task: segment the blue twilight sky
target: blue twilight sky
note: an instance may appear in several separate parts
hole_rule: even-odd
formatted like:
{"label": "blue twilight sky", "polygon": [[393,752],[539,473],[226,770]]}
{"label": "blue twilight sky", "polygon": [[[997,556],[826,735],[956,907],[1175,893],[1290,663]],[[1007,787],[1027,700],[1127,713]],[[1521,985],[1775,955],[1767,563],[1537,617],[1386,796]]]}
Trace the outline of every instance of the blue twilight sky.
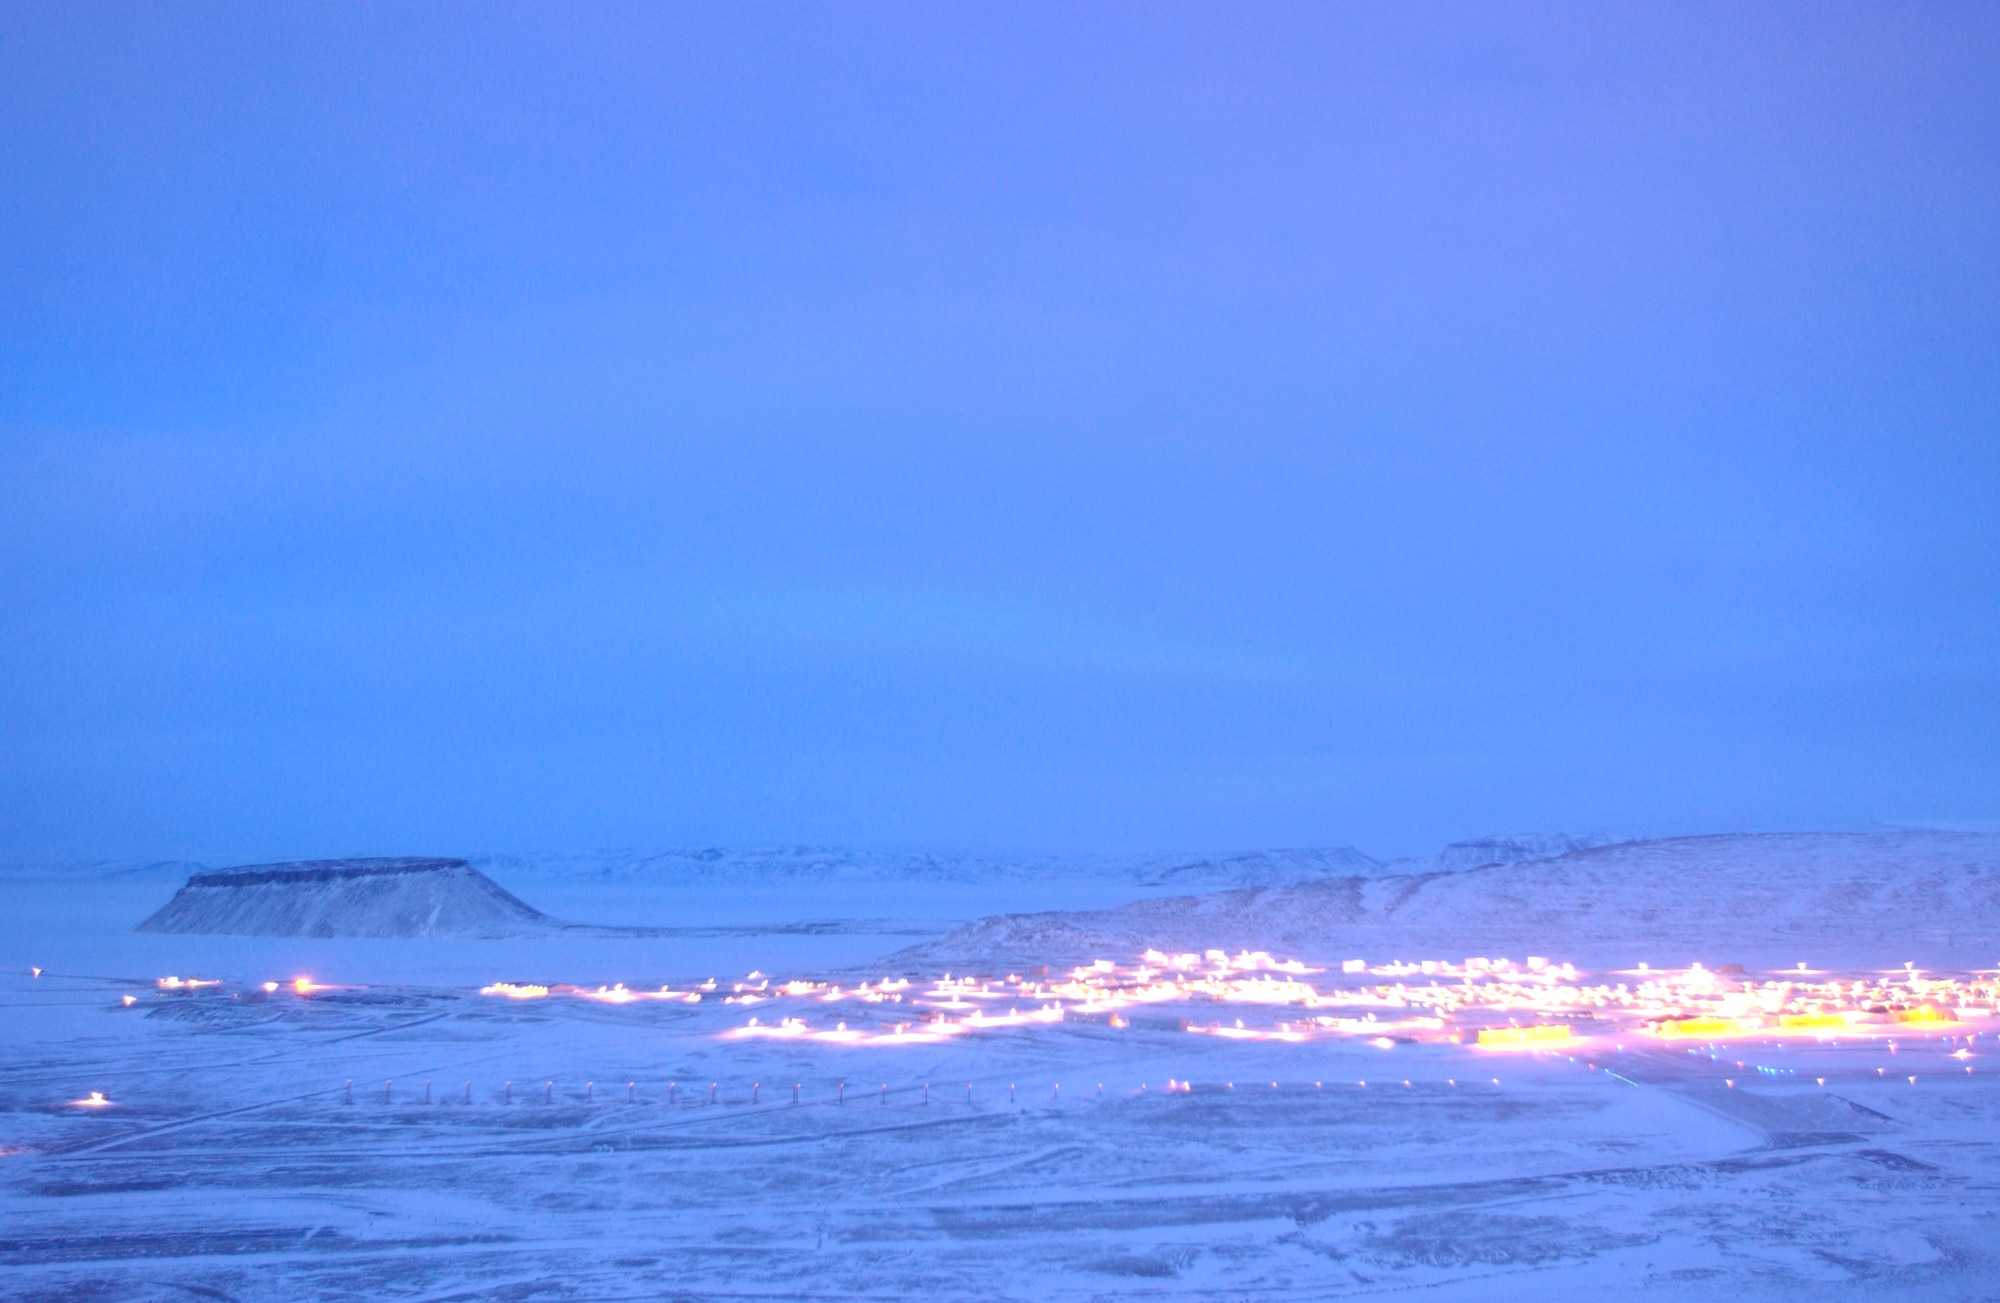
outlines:
{"label": "blue twilight sky", "polygon": [[213,857],[782,842],[1052,851],[1351,843],[1387,855],[1491,830],[1696,831],[2000,820],[2000,6],[1968,5],[13,4],[0,7],[0,855]]}

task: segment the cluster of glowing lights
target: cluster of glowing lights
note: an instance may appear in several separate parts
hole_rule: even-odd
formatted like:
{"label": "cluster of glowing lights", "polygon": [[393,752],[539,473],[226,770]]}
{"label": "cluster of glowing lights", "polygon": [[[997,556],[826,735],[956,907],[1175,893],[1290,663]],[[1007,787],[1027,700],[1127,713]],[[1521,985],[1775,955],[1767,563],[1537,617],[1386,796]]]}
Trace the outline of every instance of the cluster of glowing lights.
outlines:
{"label": "cluster of glowing lights", "polygon": [[[788,1039],[852,1045],[934,1043],[972,1032],[1080,1021],[1123,1027],[1140,1010],[1171,1008],[1182,1031],[1224,1039],[1299,1042],[1330,1038],[1357,1039],[1386,1049],[1408,1041],[1467,1043],[1489,1050],[1544,1050],[1599,1035],[1711,1040],[1747,1037],[1873,1037],[1927,1029],[1958,1029],[1968,1020],[1990,1018],[2000,994],[1994,973],[1935,977],[1916,969],[1843,976],[1797,970],[1761,976],[1700,966],[1591,975],[1543,958],[1341,964],[1336,972],[1254,951],[1168,954],[1154,949],[1129,966],[1103,960],[1056,975],[946,976],[921,987],[899,977],[845,987],[835,983],[751,981],[737,984],[729,1003],[894,1004],[904,1009],[854,1011],[844,1018],[815,1017],[802,1007],[749,1021],[722,1034],[733,1039]],[[1263,1017],[1203,1017],[1203,1005],[1260,1006]]]}
{"label": "cluster of glowing lights", "polygon": [[[949,974],[922,986],[900,976],[852,983],[773,979],[755,971],[723,993],[714,978],[687,989],[499,982],[481,988],[481,995],[523,1001],[560,997],[617,1005],[646,1002],[697,1004],[714,995],[722,1005],[875,1005],[853,1019],[796,1012],[753,1016],[726,1037],[888,1045],[934,1043],[970,1033],[1092,1020],[1122,1029],[1141,1008],[1174,1006],[1182,1031],[1224,1039],[1296,1042],[1349,1037],[1387,1048],[1404,1041],[1468,1042],[1484,1049],[1545,1049],[1594,1035],[1639,1035],[1704,1042],[1746,1037],[1867,1037],[1926,1030],[1958,1031],[1969,1020],[1990,1018],[2000,997],[1994,973],[1934,977],[1911,965],[1893,972],[1843,976],[1798,969],[1754,978],[1737,969],[1654,969],[1646,965],[1597,978],[1543,957],[1341,963],[1336,972],[1256,951],[1211,951],[1172,954],[1150,949],[1133,965],[1104,960],[1057,975],[982,977]],[[171,975],[157,980],[161,992],[185,994],[220,988],[221,980]],[[1203,1017],[1201,1005],[1261,1006],[1263,1019]],[[302,975],[286,983],[264,982],[266,994],[288,988],[300,997],[329,988]]]}
{"label": "cluster of glowing lights", "polygon": [[[159,991],[177,995],[196,994],[206,991],[218,992],[227,984],[221,979],[183,978],[173,974],[155,980]],[[260,984],[264,994],[273,994],[283,989],[289,989],[295,994],[303,996],[317,991],[333,989],[306,976],[298,976],[287,982],[267,981]],[[128,1008],[137,1001],[135,996],[127,995],[121,998]]]}
{"label": "cluster of glowing lights", "polygon": [[[702,1000],[702,990],[677,991],[665,986],[652,990],[631,989],[622,984],[592,988],[563,984],[543,985],[499,982],[481,988],[479,994],[519,1001],[537,1000],[555,996],[565,996],[611,1004],[625,1004],[645,1001],[696,1004]],[[705,989],[713,990],[715,984],[711,981]]]}
{"label": "cluster of glowing lights", "polygon": [[1525,1027],[1514,1025],[1479,1029],[1476,1043],[1483,1047],[1496,1048],[1540,1047],[1565,1043],[1573,1039],[1571,1026],[1566,1024],[1538,1024]]}
{"label": "cluster of glowing lights", "polygon": [[[1806,968],[1753,976],[1734,968],[1637,969],[1592,975],[1542,957],[1344,963],[1322,969],[1262,951],[1148,952],[1133,964],[1102,960],[1064,972],[986,977],[947,974],[926,984],[895,976],[856,983],[775,980],[754,972],[725,991],[713,979],[689,989],[494,983],[481,994],[518,1001],[565,997],[615,1004],[655,1001],[697,1003],[710,994],[726,1006],[778,1006],[722,1033],[726,1038],[788,1040],[848,1045],[933,1044],[971,1033],[1084,1021],[1121,1029],[1144,1010],[1173,1011],[1170,1027],[1222,1039],[1292,1042],[1353,1038],[1384,1048],[1411,1041],[1465,1043],[1489,1050],[1543,1050],[1600,1035],[1710,1041],[1744,1037],[1864,1038],[1931,1029],[1952,1030],[1992,1016],[2000,994],[1995,972],[1937,977],[1911,966],[1889,972],[1838,975]],[[1246,1010],[1244,1017],[1208,1012],[1217,1004]]]}

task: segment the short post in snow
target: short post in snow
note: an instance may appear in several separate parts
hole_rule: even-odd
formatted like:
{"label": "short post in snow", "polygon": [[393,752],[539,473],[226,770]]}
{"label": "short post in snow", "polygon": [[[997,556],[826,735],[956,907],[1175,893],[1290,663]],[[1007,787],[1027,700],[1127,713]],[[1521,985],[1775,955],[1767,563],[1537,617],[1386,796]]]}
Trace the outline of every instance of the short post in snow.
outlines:
{"label": "short post in snow", "polygon": [[752,1101],[754,1107],[759,1103],[760,1093],[760,1083],[753,1082],[752,1091]]}
{"label": "short post in snow", "polygon": [[424,1086],[424,1102],[427,1106],[433,1102],[432,1089],[432,1081],[426,1080]]}
{"label": "short post in snow", "polygon": [[800,1095],[801,1083],[795,1083],[793,1089],[792,1104],[797,1105],[800,1100]]}
{"label": "short post in snow", "polygon": [[546,1082],[545,1091],[545,1103],[553,1104],[553,1080]]}
{"label": "short post in snow", "polygon": [[713,1104],[717,1102],[718,1083],[712,1082],[709,1102]]}
{"label": "short post in snow", "polygon": [[886,1083],[882,1083],[881,1088],[881,1103],[886,1106],[886,1096],[887,1088]]}
{"label": "short post in snow", "polygon": [[628,1081],[628,1093],[627,1100],[629,1104],[635,1102],[635,1087],[636,1083]]}
{"label": "short post in snow", "polygon": [[511,1104],[511,1079],[503,1084],[503,1102],[507,1104]]}
{"label": "short post in snow", "polygon": [[669,1086],[669,1105],[671,1106],[675,1103],[677,1086],[677,1082],[670,1081]]}
{"label": "short post in snow", "polygon": [[347,1078],[344,1088],[344,1096],[343,1103],[348,1104],[353,1104],[352,1089],[352,1080]]}
{"label": "short post in snow", "polygon": [[837,1087],[837,1104],[844,1104],[844,1092],[845,1084],[842,1080]]}
{"label": "short post in snow", "polygon": [[385,1104],[392,1102],[392,1080],[385,1080],[384,1100]]}
{"label": "short post in snow", "polygon": [[928,1082],[923,1085],[923,1104],[927,1105],[929,1096],[930,1086]]}
{"label": "short post in snow", "polygon": [[1015,1102],[1015,1087],[1014,1083],[1010,1083],[1009,1088],[1009,1093],[1010,1103]]}
{"label": "short post in snow", "polygon": [[472,1083],[468,1080],[464,1082],[463,1090],[464,1094],[464,1102],[468,1105],[472,1103]]}

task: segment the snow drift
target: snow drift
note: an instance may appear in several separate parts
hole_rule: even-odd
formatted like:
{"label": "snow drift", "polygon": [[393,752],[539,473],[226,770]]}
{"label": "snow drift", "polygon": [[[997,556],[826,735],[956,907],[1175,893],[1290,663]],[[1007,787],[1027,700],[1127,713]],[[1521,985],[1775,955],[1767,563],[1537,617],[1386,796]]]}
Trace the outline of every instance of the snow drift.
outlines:
{"label": "snow drift", "polygon": [[461,858],[369,858],[254,865],[225,871],[193,874],[168,904],[141,923],[138,930],[151,932],[320,937],[407,937],[500,936],[544,932],[562,926],[506,891]]}

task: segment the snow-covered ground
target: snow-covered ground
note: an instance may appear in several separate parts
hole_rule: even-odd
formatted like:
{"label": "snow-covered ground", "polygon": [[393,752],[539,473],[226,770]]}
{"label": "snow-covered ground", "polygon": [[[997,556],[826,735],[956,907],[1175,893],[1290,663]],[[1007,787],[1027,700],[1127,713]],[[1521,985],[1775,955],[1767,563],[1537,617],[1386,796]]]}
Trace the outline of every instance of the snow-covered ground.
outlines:
{"label": "snow-covered ground", "polygon": [[[814,853],[475,859],[501,886],[556,919],[655,932],[468,939],[156,935],[131,929],[172,897],[194,866],[8,872],[0,931],[0,1296],[26,1298],[884,1298],[1327,1297],[1415,1291],[1436,1298],[1562,1298],[1611,1289],[1652,1297],[1992,1298],[2000,1295],[2000,1062],[1983,970],[2000,963],[2000,838],[1898,834],[1873,837],[1723,838],[1579,847],[1555,858],[1381,865],[1349,853],[1009,864]],[[1638,962],[1675,967],[1699,1014],[1870,984],[1839,1032],[1787,1030],[1774,1016],[1667,1036],[1647,1030]],[[1553,1021],[1513,999],[1564,1001],[1573,1037],[1480,1047],[1474,1025]]]}

